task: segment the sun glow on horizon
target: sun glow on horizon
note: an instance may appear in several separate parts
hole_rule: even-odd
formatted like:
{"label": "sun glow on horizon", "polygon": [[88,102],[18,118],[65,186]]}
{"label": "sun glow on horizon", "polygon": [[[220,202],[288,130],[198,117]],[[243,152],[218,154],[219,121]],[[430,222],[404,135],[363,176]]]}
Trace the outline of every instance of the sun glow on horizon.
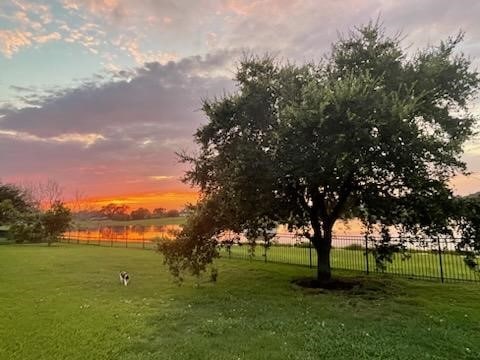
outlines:
{"label": "sun glow on horizon", "polygon": [[152,210],[158,207],[166,208],[167,210],[174,209],[180,209],[189,203],[195,203],[198,199],[198,193],[193,191],[168,191],[164,192],[127,194],[115,196],[97,197],[85,199],[82,203],[85,207],[101,208],[111,203],[122,205],[126,205],[132,209],[142,207]]}

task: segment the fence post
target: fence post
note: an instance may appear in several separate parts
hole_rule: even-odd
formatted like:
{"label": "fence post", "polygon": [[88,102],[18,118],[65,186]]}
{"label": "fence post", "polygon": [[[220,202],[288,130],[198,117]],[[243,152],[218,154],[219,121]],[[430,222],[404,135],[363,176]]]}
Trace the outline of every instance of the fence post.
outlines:
{"label": "fence post", "polygon": [[267,262],[267,245],[265,242],[264,247],[264,256],[265,260],[263,261]]}
{"label": "fence post", "polygon": [[439,237],[437,237],[438,253],[439,257],[440,273],[441,282],[444,283],[444,272],[443,268],[442,253],[440,241]]}
{"label": "fence post", "polygon": [[312,268],[312,242],[310,238],[309,241],[309,267]]}
{"label": "fence post", "polygon": [[366,274],[369,275],[369,262],[368,245],[368,235],[365,235],[365,254],[366,270]]}

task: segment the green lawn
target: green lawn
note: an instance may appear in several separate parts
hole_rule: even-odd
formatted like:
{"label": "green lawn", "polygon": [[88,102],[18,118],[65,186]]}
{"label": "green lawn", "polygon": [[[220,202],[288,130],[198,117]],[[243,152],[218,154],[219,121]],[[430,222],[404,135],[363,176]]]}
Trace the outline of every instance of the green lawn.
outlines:
{"label": "green lawn", "polygon": [[185,223],[185,217],[167,217],[163,218],[148,219],[138,220],[127,220],[123,221],[115,220],[101,220],[97,221],[93,220],[78,220],[74,221],[74,227],[85,229],[91,228],[92,229],[96,229],[100,227],[115,226],[128,226],[132,225],[143,226],[148,226],[155,225],[159,226],[168,225],[179,225]]}
{"label": "green lawn", "polygon": [[[163,266],[159,255],[152,251],[91,246],[57,245],[50,248],[38,245],[0,246],[0,359],[266,359],[480,359],[480,286],[476,284],[454,284],[375,277],[363,278],[363,286],[351,291],[341,292],[300,290],[289,283],[294,277],[311,275],[313,271],[305,267],[239,260],[222,260],[218,263],[220,274],[216,285],[201,279],[199,287],[192,279],[180,287],[174,284]],[[125,288],[118,283],[117,273],[124,268],[132,274],[131,286]],[[360,276],[336,272],[337,276]]]}
{"label": "green lawn", "polygon": [[[440,267],[438,254],[429,252],[410,251],[407,260],[399,255],[395,255],[392,263],[386,263],[385,273],[417,278],[429,278],[441,280]],[[442,254],[443,278],[447,281],[455,280],[476,281],[480,283],[480,273],[472,270],[466,266],[461,255],[451,252]],[[270,262],[310,266],[310,249],[306,247],[282,246],[273,246],[268,249],[266,261]],[[331,265],[337,269],[366,272],[366,262],[363,250],[353,250],[342,248],[333,248],[331,254]],[[130,240],[118,239],[114,240],[102,239],[74,239],[64,239],[64,242],[112,247],[156,249],[155,241]],[[250,257],[249,246],[245,245],[241,246],[236,245],[231,248],[230,257],[250,260],[265,261],[264,249],[261,245],[257,246],[254,252],[254,257]],[[377,272],[374,255],[369,253],[369,272]],[[315,249],[311,249],[311,264],[314,268],[317,263]],[[229,257],[227,250],[223,248],[220,252],[223,257]]]}

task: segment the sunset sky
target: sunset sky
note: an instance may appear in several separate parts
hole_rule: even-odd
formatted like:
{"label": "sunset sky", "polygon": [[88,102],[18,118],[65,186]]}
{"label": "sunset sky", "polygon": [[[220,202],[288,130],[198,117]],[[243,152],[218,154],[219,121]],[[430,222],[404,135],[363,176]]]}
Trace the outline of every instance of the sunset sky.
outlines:
{"label": "sunset sky", "polygon": [[[4,182],[28,182],[55,179],[65,188],[66,197],[79,190],[100,205],[114,200],[132,206],[179,208],[186,202],[195,200],[196,192],[179,181],[185,167],[177,162],[175,151],[195,151],[191,134],[206,119],[199,110],[202,99],[234,90],[232,79],[235,64],[244,52],[271,53],[281,58],[298,61],[319,60],[339,34],[379,16],[390,31],[401,31],[405,36],[404,44],[412,50],[438,41],[463,29],[467,33],[462,50],[472,58],[475,66],[480,66],[480,0],[332,0],[328,1],[264,0],[134,0],[0,0],[0,180]],[[459,194],[480,191],[480,141],[467,144],[465,157],[472,175],[455,179],[454,185]],[[480,115],[480,106],[476,102],[471,108]]]}

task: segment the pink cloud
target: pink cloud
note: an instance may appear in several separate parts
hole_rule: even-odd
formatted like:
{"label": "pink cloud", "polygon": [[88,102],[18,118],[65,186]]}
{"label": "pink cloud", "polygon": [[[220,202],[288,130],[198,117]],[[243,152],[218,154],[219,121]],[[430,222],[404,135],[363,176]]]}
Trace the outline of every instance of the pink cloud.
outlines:
{"label": "pink cloud", "polygon": [[79,10],[86,9],[92,13],[104,13],[123,12],[123,6],[119,0],[63,0],[62,3],[65,9],[74,10]]}
{"label": "pink cloud", "polygon": [[8,58],[12,57],[13,54],[19,51],[19,50],[32,44],[32,33],[27,31],[13,30],[0,30],[0,51]]}
{"label": "pink cloud", "polygon": [[50,34],[36,36],[33,38],[36,43],[40,43],[41,44],[51,41],[59,40],[63,37],[57,32],[52,32],[54,33],[48,33]]}

